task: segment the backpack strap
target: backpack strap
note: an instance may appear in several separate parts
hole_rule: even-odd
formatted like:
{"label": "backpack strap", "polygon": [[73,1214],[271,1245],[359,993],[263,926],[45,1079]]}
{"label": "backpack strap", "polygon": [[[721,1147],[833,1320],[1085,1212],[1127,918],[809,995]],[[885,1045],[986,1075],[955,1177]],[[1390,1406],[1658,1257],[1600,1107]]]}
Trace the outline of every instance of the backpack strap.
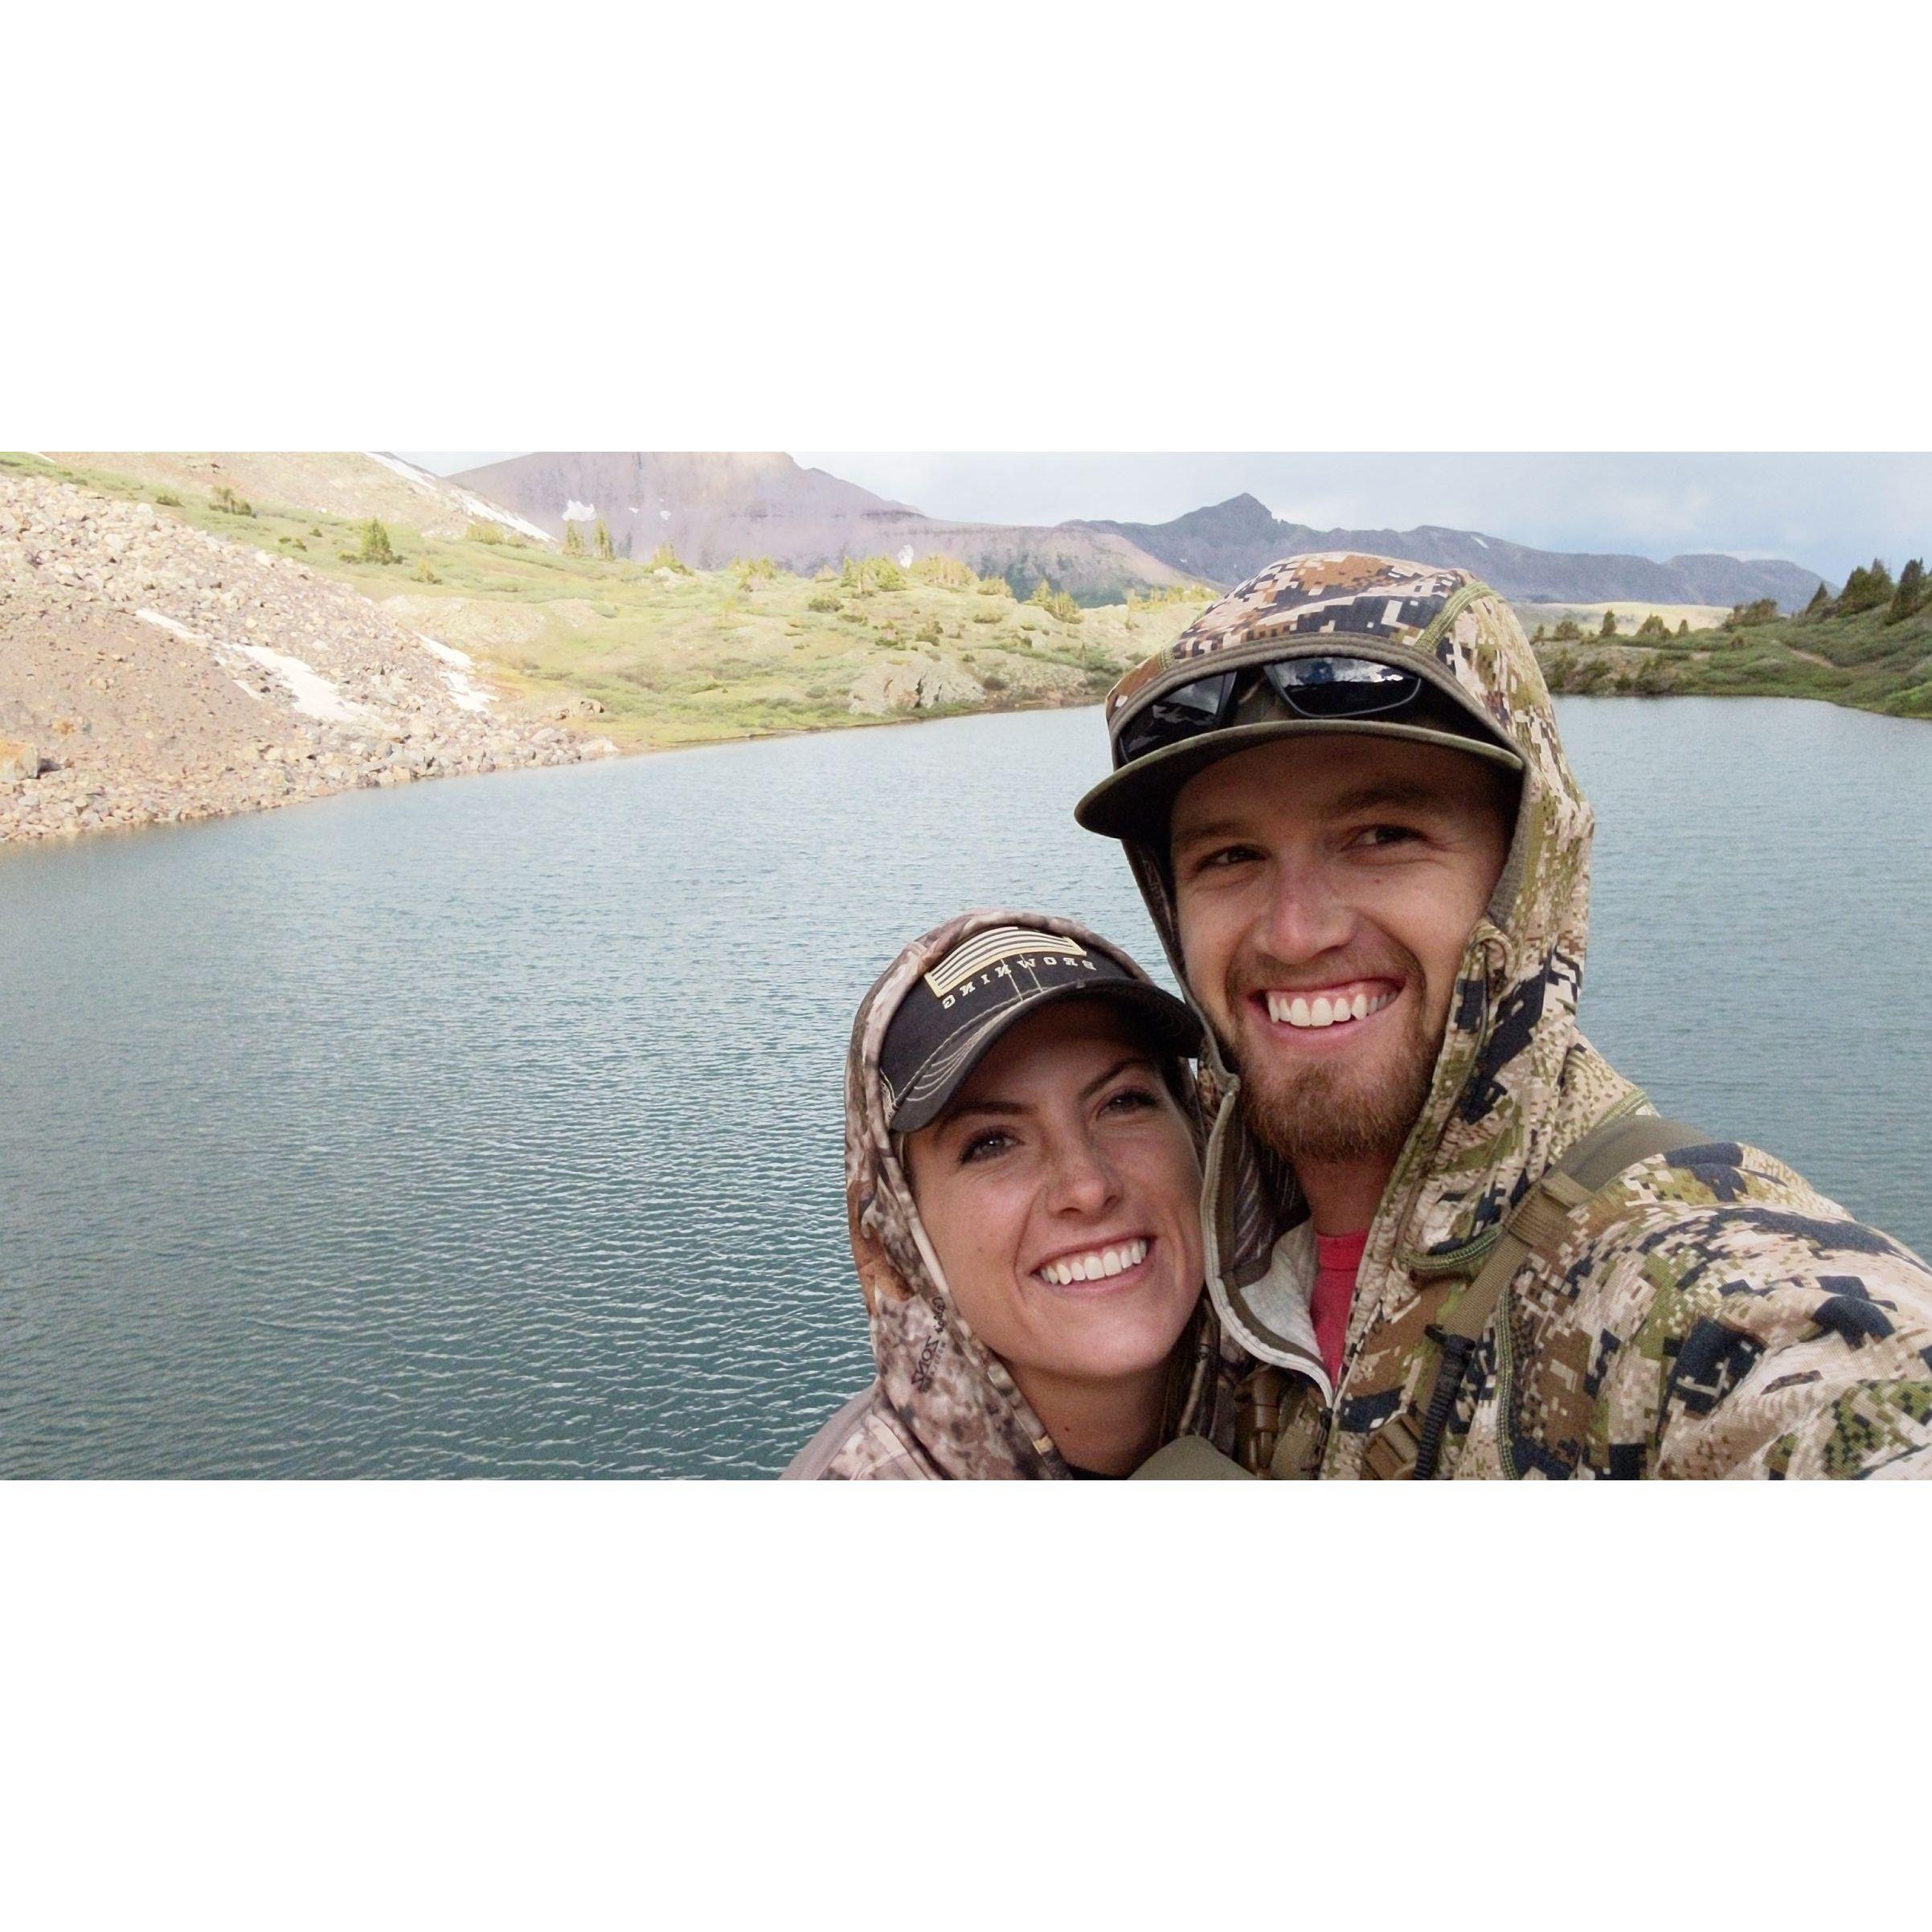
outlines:
{"label": "backpack strap", "polygon": [[1418,1427],[1406,1414],[1394,1417],[1372,1439],[1366,1459],[1369,1476],[1429,1480],[1434,1476],[1442,1437],[1461,1388],[1469,1357],[1487,1329],[1512,1279],[1532,1255],[1553,1260],[1567,1232],[1572,1214],[1644,1160],[1707,1142],[1709,1136],[1691,1128],[1651,1115],[1624,1115],[1597,1126],[1575,1144],[1529,1189],[1505,1218],[1469,1284],[1427,1332],[1442,1346],[1442,1360]]}

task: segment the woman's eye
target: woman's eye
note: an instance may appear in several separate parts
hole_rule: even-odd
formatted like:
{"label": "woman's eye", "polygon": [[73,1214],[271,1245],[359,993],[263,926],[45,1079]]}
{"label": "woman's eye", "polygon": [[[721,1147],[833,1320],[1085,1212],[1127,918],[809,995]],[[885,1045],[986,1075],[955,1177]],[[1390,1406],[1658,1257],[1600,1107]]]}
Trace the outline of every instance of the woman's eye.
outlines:
{"label": "woman's eye", "polygon": [[1013,1136],[1002,1130],[988,1130],[972,1137],[961,1148],[959,1158],[962,1165],[988,1157],[1002,1151],[1013,1142]]}
{"label": "woman's eye", "polygon": [[1106,1103],[1106,1110],[1132,1113],[1159,1105],[1157,1099],[1150,1089],[1136,1087],[1122,1090],[1109,1097]]}

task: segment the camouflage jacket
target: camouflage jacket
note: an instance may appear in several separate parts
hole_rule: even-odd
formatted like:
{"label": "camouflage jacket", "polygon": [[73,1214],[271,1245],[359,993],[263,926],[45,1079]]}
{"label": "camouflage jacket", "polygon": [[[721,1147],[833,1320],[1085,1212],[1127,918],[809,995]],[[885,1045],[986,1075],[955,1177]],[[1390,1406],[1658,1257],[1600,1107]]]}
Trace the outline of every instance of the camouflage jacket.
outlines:
{"label": "camouflage jacket", "polygon": [[[1464,572],[1376,558],[1324,554],[1274,564],[1210,609],[1171,647],[1128,674],[1107,700],[1110,725],[1136,694],[1181,681],[1201,659],[1275,655],[1294,636],[1402,665],[1474,702],[1523,756],[1526,769],[1510,853],[1491,903],[1468,940],[1427,1100],[1398,1158],[1369,1232],[1336,1389],[1324,1371],[1307,1312],[1315,1265],[1312,1231],[1293,1180],[1244,1130],[1236,1074],[1212,1051],[1203,1073],[1212,1118],[1203,1210],[1210,1294],[1231,1336],[1281,1371],[1260,1414],[1275,1473],[1352,1477],[1387,1467],[1373,1451],[1378,1431],[1426,1406],[1440,1354],[1427,1329],[1473,1272],[1466,1259],[1564,1152],[1606,1116],[1648,1105],[1587,1043],[1576,1019],[1586,942],[1591,813],[1565,758],[1547,689],[1517,621],[1502,598]],[[1932,1271],[1900,1243],[1860,1223],[1770,1155],[1733,1141],[1717,1140],[1643,1161],[1570,1217],[1553,1263],[1533,1255],[1517,1268],[1472,1359],[1437,1468],[1450,1476],[1932,1476]],[[1164,854],[1129,843],[1129,859],[1178,973],[1181,962]]]}
{"label": "camouflage jacket", "polygon": [[[919,976],[974,932],[1015,924],[1063,935],[1145,976],[1125,953],[1074,921],[1010,911],[984,911],[958,916],[907,946],[866,994],[855,1020],[847,1062],[845,1165],[848,1228],[878,1368],[874,1383],[833,1415],[785,1471],[787,1479],[1066,1478],[1069,1468],[1003,1363],[974,1336],[949,1293],[890,1139],[889,1105],[879,1072],[880,1047],[897,1006]],[[1231,1447],[1234,1430],[1233,1384],[1245,1361],[1228,1344],[1205,1300],[1177,1352],[1165,1435],[1197,1433]]]}

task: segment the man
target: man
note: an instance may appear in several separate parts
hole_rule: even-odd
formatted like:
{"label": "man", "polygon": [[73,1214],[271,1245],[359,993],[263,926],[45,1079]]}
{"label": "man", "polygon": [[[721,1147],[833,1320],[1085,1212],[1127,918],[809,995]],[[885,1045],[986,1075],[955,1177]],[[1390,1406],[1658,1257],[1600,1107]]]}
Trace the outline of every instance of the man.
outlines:
{"label": "man", "polygon": [[1592,817],[1566,761],[1541,672],[1508,604],[1464,572],[1357,555],[1322,555],[1276,563],[1207,610],[1173,646],[1125,677],[1107,704],[1115,770],[1077,808],[1082,825],[1122,840],[1169,956],[1215,1036],[1205,1063],[1214,1115],[1202,1204],[1208,1282],[1228,1332],[1264,1365],[1252,1379],[1246,1459],[1279,1476],[1932,1476],[1932,1271],[1758,1149],[1663,1122],[1578,1030]]}

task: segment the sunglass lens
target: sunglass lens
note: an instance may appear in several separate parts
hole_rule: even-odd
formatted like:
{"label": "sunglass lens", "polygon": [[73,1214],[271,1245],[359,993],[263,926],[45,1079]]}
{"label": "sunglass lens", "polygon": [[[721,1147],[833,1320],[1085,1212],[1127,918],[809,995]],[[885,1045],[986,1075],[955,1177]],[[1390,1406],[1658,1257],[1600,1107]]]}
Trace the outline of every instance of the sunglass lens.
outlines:
{"label": "sunglass lens", "polygon": [[1268,681],[1281,699],[1301,716],[1321,718],[1365,716],[1395,709],[1413,700],[1419,693],[1422,681],[1417,673],[1373,661],[1354,658],[1316,657],[1271,664],[1264,667]]}
{"label": "sunglass lens", "polygon": [[1163,695],[1134,720],[1123,734],[1117,749],[1117,763],[1124,764],[1215,727],[1222,722],[1238,673],[1231,670],[1196,681]]}

